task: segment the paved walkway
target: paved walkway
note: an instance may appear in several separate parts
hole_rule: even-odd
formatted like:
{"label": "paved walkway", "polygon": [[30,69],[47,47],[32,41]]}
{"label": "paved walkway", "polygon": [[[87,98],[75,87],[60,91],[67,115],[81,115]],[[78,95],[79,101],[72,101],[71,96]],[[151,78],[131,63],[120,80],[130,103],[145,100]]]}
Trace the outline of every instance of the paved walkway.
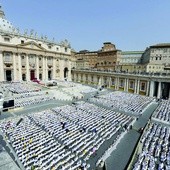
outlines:
{"label": "paved walkway", "polygon": [[139,117],[139,118],[134,124],[132,128],[124,137],[117,146],[117,148],[116,150],[112,152],[111,156],[106,160],[106,164],[107,170],[124,170],[129,162],[132,155],[135,150],[135,146],[136,146],[141,135],[141,134],[136,131],[138,130],[142,127],[144,128],[148,121],[150,117],[156,109],[157,105],[158,104],[154,103],[151,106],[146,109],[142,116]]}
{"label": "paved walkway", "polygon": [[0,133],[0,144],[3,148],[3,150],[4,151],[0,152],[0,170],[16,170],[21,169],[18,167],[18,163],[15,161],[15,157],[12,153],[10,149],[6,143],[6,141],[4,140],[2,135]]}
{"label": "paved walkway", "polygon": [[1,150],[0,153],[0,170],[20,170],[20,169],[15,163],[8,153],[7,153],[5,149],[3,148],[2,152]]}

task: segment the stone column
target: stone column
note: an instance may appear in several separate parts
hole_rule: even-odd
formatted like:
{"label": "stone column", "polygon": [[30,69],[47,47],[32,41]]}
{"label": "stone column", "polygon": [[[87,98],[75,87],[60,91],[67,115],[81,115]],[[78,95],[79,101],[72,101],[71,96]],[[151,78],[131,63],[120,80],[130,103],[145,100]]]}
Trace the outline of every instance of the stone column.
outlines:
{"label": "stone column", "polygon": [[150,85],[149,92],[150,90],[149,96],[152,97],[153,97],[154,93],[154,81],[150,81]]}
{"label": "stone column", "polygon": [[3,54],[1,50],[0,53],[0,65],[1,63],[0,68],[0,81],[4,81],[5,80],[4,75],[4,67]]}
{"label": "stone column", "polygon": [[111,81],[112,81],[111,77],[109,77],[109,89],[111,86]]}
{"label": "stone column", "polygon": [[129,86],[129,79],[127,77],[126,89],[127,93],[128,92]]}
{"label": "stone column", "polygon": [[42,79],[44,82],[46,78],[45,75],[46,77],[45,66],[45,57],[43,55],[42,60],[42,65],[43,63],[42,71],[43,71],[42,75]]}
{"label": "stone column", "polygon": [[46,68],[45,73],[46,80],[48,80],[48,66],[47,61],[48,63],[47,58],[46,56],[45,61],[45,70]]}
{"label": "stone column", "polygon": [[150,82],[148,81],[147,81],[146,94],[146,96],[149,96],[149,86]]}
{"label": "stone column", "polygon": [[36,77],[39,81],[39,56],[36,55],[36,67],[35,65],[36,69]]}
{"label": "stone column", "polygon": [[125,77],[124,82],[124,91],[128,90],[127,89],[126,85],[127,87],[127,81]]}
{"label": "stone column", "polygon": [[119,86],[120,82],[119,81],[119,77],[117,77],[117,90],[119,90]]}
{"label": "stone column", "polygon": [[52,58],[53,67],[52,70],[53,70],[52,73],[52,79],[56,79],[56,58]]}
{"label": "stone column", "polygon": [[17,74],[16,61],[16,56],[14,52],[13,54],[13,80],[16,81],[17,79]]}
{"label": "stone column", "polygon": [[[64,80],[64,60],[60,59],[59,62],[60,75],[60,79],[63,80]],[[74,79],[75,79],[76,82],[76,75]]]}
{"label": "stone column", "polygon": [[136,95],[137,91],[137,79],[135,79],[134,88],[134,92]]}
{"label": "stone column", "polygon": [[114,80],[114,87],[116,91],[117,89],[117,77],[115,77]]}
{"label": "stone column", "polygon": [[26,53],[26,80],[29,81],[30,81],[30,72],[29,59],[28,55]]}
{"label": "stone column", "polygon": [[101,80],[101,85],[105,84],[104,83],[104,81],[103,76],[100,76]]}
{"label": "stone column", "polygon": [[18,54],[18,80],[21,81],[22,81],[22,69],[21,58],[21,54]]}
{"label": "stone column", "polygon": [[140,86],[140,80],[137,80],[137,94],[139,94]]}
{"label": "stone column", "polygon": [[162,97],[162,93],[161,82],[159,82],[158,89],[157,97],[158,99]]}

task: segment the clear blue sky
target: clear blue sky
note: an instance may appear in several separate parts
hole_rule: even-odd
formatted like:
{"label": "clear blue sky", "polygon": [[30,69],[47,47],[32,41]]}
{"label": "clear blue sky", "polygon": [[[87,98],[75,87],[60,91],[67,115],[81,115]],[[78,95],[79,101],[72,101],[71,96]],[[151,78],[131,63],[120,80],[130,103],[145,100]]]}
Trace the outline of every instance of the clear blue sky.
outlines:
{"label": "clear blue sky", "polygon": [[127,50],[142,50],[151,45],[159,43],[170,42],[170,0],[0,0],[1,4],[5,12],[7,19],[12,22],[15,27],[19,27],[20,30],[29,29],[34,29],[40,35],[47,35],[51,40],[54,36],[57,42],[67,38],[72,47],[77,51],[84,49],[91,50],[97,50],[101,48],[104,42],[109,41],[115,44],[117,48],[124,51]]}

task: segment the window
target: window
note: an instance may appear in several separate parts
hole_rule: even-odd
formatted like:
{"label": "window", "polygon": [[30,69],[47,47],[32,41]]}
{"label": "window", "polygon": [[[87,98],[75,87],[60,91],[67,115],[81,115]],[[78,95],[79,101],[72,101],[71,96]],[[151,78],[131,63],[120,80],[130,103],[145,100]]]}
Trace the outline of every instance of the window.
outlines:
{"label": "window", "polygon": [[24,56],[21,56],[22,60],[24,59]]}
{"label": "window", "polygon": [[67,52],[67,47],[65,47],[65,52]]}
{"label": "window", "polygon": [[38,45],[41,46],[41,44]]}
{"label": "window", "polygon": [[21,44],[24,44],[24,40],[21,40]]}
{"label": "window", "polygon": [[51,49],[51,46],[48,46],[49,49]]}
{"label": "window", "polygon": [[11,55],[10,53],[9,53],[4,53],[4,58],[6,62],[11,62],[11,58],[12,60]]}
{"label": "window", "polygon": [[57,52],[59,49],[57,46],[56,48]]}
{"label": "window", "polygon": [[156,61],[158,58],[159,57],[156,57]]}
{"label": "window", "polygon": [[5,37],[4,40],[6,42],[10,42],[10,38]]}

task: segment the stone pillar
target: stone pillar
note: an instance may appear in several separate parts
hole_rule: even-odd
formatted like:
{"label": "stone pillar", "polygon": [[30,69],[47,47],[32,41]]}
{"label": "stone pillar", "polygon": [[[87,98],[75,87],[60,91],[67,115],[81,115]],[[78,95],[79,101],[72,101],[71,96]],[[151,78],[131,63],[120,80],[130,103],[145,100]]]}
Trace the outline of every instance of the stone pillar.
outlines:
{"label": "stone pillar", "polygon": [[39,58],[40,57],[36,56],[36,77],[39,81]]}
{"label": "stone pillar", "polygon": [[112,81],[111,83],[112,80],[111,76],[110,78],[109,76],[109,88],[111,87]]}
{"label": "stone pillar", "polygon": [[161,82],[159,82],[158,89],[157,97],[158,99],[162,97],[162,91]]}
{"label": "stone pillar", "polygon": [[150,90],[149,96],[152,97],[153,97],[154,93],[154,81],[150,81],[150,85],[149,92]]}
{"label": "stone pillar", "polygon": [[47,58],[46,56],[45,61],[45,76],[47,81],[48,79],[48,66],[47,61],[48,63]]}
{"label": "stone pillar", "polygon": [[105,77],[101,76],[101,81],[103,86],[105,83],[104,82],[104,78]]}
{"label": "stone pillar", "polygon": [[126,89],[127,93],[128,92],[129,86],[129,79],[127,77]]}
{"label": "stone pillar", "polygon": [[16,81],[17,81],[17,74],[16,61],[16,56],[14,52],[13,54],[13,80]]}
{"label": "stone pillar", "polygon": [[127,87],[126,77],[124,80],[124,91],[128,90],[127,89],[126,85]]}
{"label": "stone pillar", "polygon": [[137,79],[135,79],[134,88],[134,92],[136,95],[137,91]]}
{"label": "stone pillar", "polygon": [[146,94],[146,96],[149,96],[149,86],[150,82],[148,81],[147,81]]}
{"label": "stone pillar", "polygon": [[[20,54],[16,55],[18,54],[14,54],[16,57],[17,55],[18,65],[17,71],[16,78],[18,81],[22,81],[22,70],[21,59],[21,55]],[[15,73],[14,74],[15,76]]]}
{"label": "stone pillar", "polygon": [[119,77],[117,77],[117,90],[119,90],[119,86],[120,82],[119,81]]}
{"label": "stone pillar", "polygon": [[4,67],[3,54],[1,50],[0,53],[0,65],[1,63],[0,68],[0,81],[4,81],[5,80],[4,75]]}
{"label": "stone pillar", "polygon": [[52,73],[52,79],[56,79],[56,59],[54,58],[52,58],[53,67],[52,70],[53,70]]}
{"label": "stone pillar", "polygon": [[22,81],[22,69],[21,58],[21,54],[18,54],[18,80],[21,81]]}
{"label": "stone pillar", "polygon": [[139,94],[140,86],[140,80],[137,80],[137,92],[135,93]]}
{"label": "stone pillar", "polygon": [[42,80],[45,81],[46,79],[45,75],[46,77],[45,67],[45,57],[43,55],[42,60],[43,64],[42,62],[43,65],[42,70],[43,68],[42,72],[43,70],[42,76]]}
{"label": "stone pillar", "polygon": [[[63,80],[64,80],[64,60],[60,59],[59,62],[60,75],[60,79]],[[74,79],[75,79],[76,82],[76,75]]]}
{"label": "stone pillar", "polygon": [[29,81],[30,81],[30,71],[29,62],[29,58],[27,54],[26,55],[26,80]]}

